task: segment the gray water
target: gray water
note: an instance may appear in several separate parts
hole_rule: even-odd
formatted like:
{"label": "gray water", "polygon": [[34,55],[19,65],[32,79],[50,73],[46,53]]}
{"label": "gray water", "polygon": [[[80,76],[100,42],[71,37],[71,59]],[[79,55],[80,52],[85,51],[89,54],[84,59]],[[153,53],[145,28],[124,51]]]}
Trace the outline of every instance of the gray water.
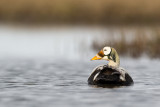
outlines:
{"label": "gray water", "polygon": [[153,60],[152,63],[155,67],[149,66],[151,62],[143,58],[136,60],[131,59],[127,58],[122,58],[123,62],[121,65],[127,69],[129,73],[132,77],[135,83],[133,86],[126,87],[110,88],[99,88],[90,86],[87,84],[87,80],[92,71],[93,68],[99,64],[105,62],[75,61],[47,61],[25,60],[19,60],[15,61],[15,60],[4,61],[4,60],[0,61],[0,103],[1,107],[33,107],[62,107],[60,106],[69,107],[97,107],[102,106],[117,107],[119,106],[124,107],[128,107],[128,106],[132,107],[145,106],[150,107],[148,106],[158,107],[160,103],[160,91],[159,93],[160,87],[160,75],[158,67],[160,64],[157,60]]}
{"label": "gray water", "polygon": [[[94,36],[90,36],[95,34],[101,34],[102,31],[98,30],[93,33],[92,30],[82,30],[82,33],[78,30],[72,32],[69,32],[73,30],[60,31],[58,32],[53,29],[48,31],[44,30],[39,31],[35,30],[13,30],[6,28],[1,28],[0,36],[1,40],[0,45],[1,46],[0,53],[0,106],[3,107],[76,107],[98,107],[102,106],[111,107],[148,107],[152,106],[155,107],[159,107],[160,103],[160,72],[159,67],[160,63],[158,59],[150,59],[144,56],[138,59],[129,58],[121,57],[121,66],[125,68],[129,73],[132,77],[135,83],[133,86],[125,87],[109,88],[105,88],[90,86],[87,84],[87,80],[93,69],[95,67],[98,65],[108,63],[104,61],[89,61],[96,53],[96,52],[90,50],[91,46],[90,42]],[[48,32],[48,36],[42,37]],[[81,42],[83,41],[84,43],[83,48]],[[67,33],[67,38],[63,39]],[[77,36],[82,34],[86,36]],[[27,36],[28,33],[31,36]]]}

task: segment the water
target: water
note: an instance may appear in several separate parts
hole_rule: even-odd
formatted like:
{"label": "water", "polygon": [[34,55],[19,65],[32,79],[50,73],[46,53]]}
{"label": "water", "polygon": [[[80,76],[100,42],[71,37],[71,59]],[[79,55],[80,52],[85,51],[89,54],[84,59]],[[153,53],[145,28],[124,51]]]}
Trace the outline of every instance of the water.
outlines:
{"label": "water", "polygon": [[[107,63],[104,61],[89,61],[95,54],[95,52],[88,49],[91,45],[86,41],[92,40],[91,34],[94,34],[89,31],[83,32],[85,36],[79,37],[82,39],[77,39],[70,35],[75,35],[79,30],[69,33],[71,31],[63,31],[64,34],[68,34],[68,39],[63,39],[64,35],[61,35],[62,33],[55,34],[54,30],[49,33],[51,36],[42,37],[46,32],[42,30],[38,32],[35,32],[31,30],[28,31],[31,36],[27,36],[23,33],[27,30],[21,31],[22,33],[17,33],[17,30],[11,30],[7,28],[2,30],[0,38],[1,38],[1,43],[0,74],[0,106],[3,107],[70,107],[98,107],[102,106],[113,107],[141,107],[143,106],[148,107],[152,106],[155,107],[159,107],[160,101],[160,77],[159,67],[160,63],[158,59],[152,60],[146,57],[143,57],[139,59],[135,59],[122,57],[121,60],[121,66],[125,68],[129,73],[132,77],[135,83],[133,86],[126,87],[110,88],[103,88],[90,86],[87,84],[87,80],[92,71],[93,68],[100,64]],[[79,49],[75,51],[75,47],[79,48],[83,45],[79,44],[84,40],[86,43],[83,50],[83,47],[80,51]],[[58,42],[61,38],[64,44],[59,47]],[[73,48],[66,49],[67,47],[74,45]],[[58,50],[62,54],[56,54]],[[8,46],[6,49],[6,47],[2,49],[2,46]],[[101,32],[102,31],[97,30],[96,33]],[[51,35],[59,35],[55,37]],[[5,33],[5,30],[10,31]],[[35,36],[39,34],[42,36]],[[58,47],[57,49],[51,47]],[[66,44],[70,41],[70,44]],[[44,48],[45,52],[42,52]],[[31,47],[34,45],[36,47]]]}
{"label": "water", "polygon": [[98,88],[87,85],[87,79],[91,73],[92,69],[98,64],[103,63],[100,61],[98,62],[76,61],[71,62],[67,61],[47,61],[25,60],[19,60],[1,61],[0,66],[0,103],[1,107],[11,107],[15,106],[22,107],[28,107],[28,106],[32,107],[36,106],[41,107],[47,106],[48,107],[54,106],[58,107],[63,106],[68,107],[72,107],[76,106],[81,107],[94,107],[105,106],[114,107],[121,106],[126,107],[145,106],[149,107],[150,106],[158,107],[159,103],[160,91],[159,93],[160,85],[160,75],[158,67],[160,63],[156,60],[152,61],[155,67],[149,66],[150,61],[143,58],[139,60],[134,60],[127,58],[122,58],[123,62],[121,65],[125,67],[133,78],[135,82],[134,86],[114,88],[115,89],[103,88]]}
{"label": "water", "polygon": [[[96,28],[98,27],[93,28],[77,27],[62,27],[44,28],[20,27],[16,27],[0,26],[0,57],[4,58],[5,57],[15,58],[16,57],[27,58],[41,58],[52,57],[57,58],[57,56],[59,60],[60,56],[63,60],[63,58],[71,60],[79,59],[80,56],[87,57],[92,53],[91,48],[92,42],[96,36],[103,37],[100,35],[103,35],[107,33],[107,31],[101,28]],[[66,56],[68,57],[63,57]]]}

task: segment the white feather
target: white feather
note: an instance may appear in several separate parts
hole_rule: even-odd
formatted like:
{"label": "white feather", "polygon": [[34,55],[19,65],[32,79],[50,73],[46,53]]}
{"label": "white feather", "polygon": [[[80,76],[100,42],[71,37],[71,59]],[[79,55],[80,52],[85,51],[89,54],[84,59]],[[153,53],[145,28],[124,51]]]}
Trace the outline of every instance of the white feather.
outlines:
{"label": "white feather", "polygon": [[[103,69],[104,65],[100,65],[93,69],[93,72],[95,72],[95,70],[100,70],[101,71]],[[101,72],[99,72],[94,76],[93,81],[94,81],[99,74]]]}
{"label": "white feather", "polygon": [[94,76],[93,81],[96,79],[100,72],[99,72]]}
{"label": "white feather", "polygon": [[126,81],[125,76],[125,75],[127,72],[124,68],[120,67],[119,66],[118,71],[121,73],[120,78],[122,81]]}
{"label": "white feather", "polygon": [[106,55],[110,54],[111,50],[111,47],[104,47],[103,49],[104,55]]}

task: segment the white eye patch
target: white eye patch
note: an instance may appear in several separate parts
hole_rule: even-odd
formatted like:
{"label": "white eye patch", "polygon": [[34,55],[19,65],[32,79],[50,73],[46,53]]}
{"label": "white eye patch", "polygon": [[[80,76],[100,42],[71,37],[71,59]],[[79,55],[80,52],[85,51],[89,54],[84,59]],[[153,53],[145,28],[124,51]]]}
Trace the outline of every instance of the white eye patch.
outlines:
{"label": "white eye patch", "polygon": [[111,47],[104,47],[103,49],[104,55],[109,55],[111,51]]}

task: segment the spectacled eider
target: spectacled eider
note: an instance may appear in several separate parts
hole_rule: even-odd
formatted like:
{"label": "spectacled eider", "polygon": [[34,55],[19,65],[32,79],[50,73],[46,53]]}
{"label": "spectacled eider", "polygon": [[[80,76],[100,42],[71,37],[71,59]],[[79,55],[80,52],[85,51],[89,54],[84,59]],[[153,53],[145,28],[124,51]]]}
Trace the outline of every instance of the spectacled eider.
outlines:
{"label": "spectacled eider", "polygon": [[93,71],[93,72],[88,79],[88,84],[92,85],[103,86],[128,86],[133,84],[134,83],[132,79],[125,69],[124,69],[118,66],[120,65],[120,60],[118,54],[114,48],[110,47],[106,47],[108,46],[104,47],[98,54],[95,54],[97,55],[90,60],[106,60],[110,62],[106,65],[101,65],[96,67]]}

